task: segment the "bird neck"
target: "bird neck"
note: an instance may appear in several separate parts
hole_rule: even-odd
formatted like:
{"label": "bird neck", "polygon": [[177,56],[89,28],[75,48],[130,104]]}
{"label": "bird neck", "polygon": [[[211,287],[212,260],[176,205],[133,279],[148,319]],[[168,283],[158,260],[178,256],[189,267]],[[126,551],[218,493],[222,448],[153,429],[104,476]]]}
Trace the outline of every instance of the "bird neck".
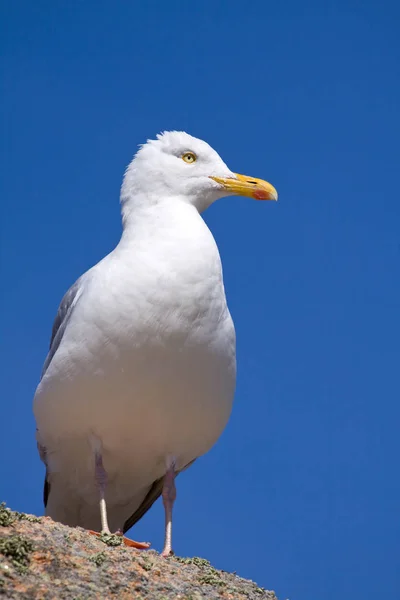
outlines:
{"label": "bird neck", "polygon": [[167,196],[155,198],[139,193],[128,199],[121,202],[123,230],[122,238],[126,241],[142,237],[158,239],[166,235],[171,235],[175,230],[175,235],[179,235],[177,231],[189,230],[208,229],[204,221],[195,206],[187,202],[187,199],[179,197]]}

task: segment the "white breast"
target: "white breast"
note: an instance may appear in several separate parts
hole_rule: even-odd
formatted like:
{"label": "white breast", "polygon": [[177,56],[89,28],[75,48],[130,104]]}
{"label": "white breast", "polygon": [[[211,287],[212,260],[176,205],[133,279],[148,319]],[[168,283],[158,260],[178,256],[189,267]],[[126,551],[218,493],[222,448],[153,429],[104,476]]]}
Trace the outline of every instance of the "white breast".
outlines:
{"label": "white breast", "polygon": [[[166,212],[159,217],[158,225],[140,226],[133,236],[123,237],[119,246],[91,271],[85,290],[75,308],[61,344],[37,390],[34,405],[41,443],[47,446],[54,470],[65,472],[66,478],[76,478],[75,484],[82,485],[92,467],[93,440],[101,444],[105,466],[111,481],[125,473],[138,486],[149,484],[164,472],[166,455],[175,456],[179,469],[210,449],[226,425],[231,409],[235,384],[235,332],[225,299],[219,254],[211,234],[197,211],[190,206],[183,206],[181,211]],[[124,501],[125,485],[119,480],[118,491]]]}

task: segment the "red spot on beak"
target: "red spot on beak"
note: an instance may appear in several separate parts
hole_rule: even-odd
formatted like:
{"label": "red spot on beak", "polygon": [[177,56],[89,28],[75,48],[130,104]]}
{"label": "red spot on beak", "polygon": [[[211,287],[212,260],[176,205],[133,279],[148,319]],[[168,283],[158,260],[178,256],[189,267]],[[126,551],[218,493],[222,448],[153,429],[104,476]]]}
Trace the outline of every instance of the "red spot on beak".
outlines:
{"label": "red spot on beak", "polygon": [[270,193],[267,191],[260,188],[255,188],[252,195],[253,195],[253,198],[259,200],[269,200],[271,197]]}

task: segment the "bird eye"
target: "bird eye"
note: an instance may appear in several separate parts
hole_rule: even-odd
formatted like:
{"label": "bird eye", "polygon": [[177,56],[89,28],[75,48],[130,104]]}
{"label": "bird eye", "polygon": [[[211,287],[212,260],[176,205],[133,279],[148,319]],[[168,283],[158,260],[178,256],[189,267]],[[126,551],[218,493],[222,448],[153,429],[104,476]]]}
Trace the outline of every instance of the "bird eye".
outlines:
{"label": "bird eye", "polygon": [[192,152],[187,152],[182,155],[182,159],[187,163],[193,163],[195,162],[197,158],[195,154]]}

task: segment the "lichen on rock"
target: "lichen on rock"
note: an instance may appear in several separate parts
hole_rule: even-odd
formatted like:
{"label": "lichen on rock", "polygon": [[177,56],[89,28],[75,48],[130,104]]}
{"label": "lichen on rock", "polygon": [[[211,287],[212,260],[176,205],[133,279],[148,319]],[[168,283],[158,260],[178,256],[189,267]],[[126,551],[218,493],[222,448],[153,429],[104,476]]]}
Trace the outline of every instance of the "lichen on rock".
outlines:
{"label": "lichen on rock", "polygon": [[105,598],[156,600],[214,600],[222,598],[226,600],[276,600],[275,594],[233,574],[215,569],[206,559],[196,557],[184,558],[173,556],[166,559],[154,551],[141,551],[114,544],[114,540],[90,535],[82,528],[70,528],[45,517],[40,518],[12,511],[3,504],[0,507],[0,595],[6,599],[31,600],[69,600],[74,597],[86,600]]}

